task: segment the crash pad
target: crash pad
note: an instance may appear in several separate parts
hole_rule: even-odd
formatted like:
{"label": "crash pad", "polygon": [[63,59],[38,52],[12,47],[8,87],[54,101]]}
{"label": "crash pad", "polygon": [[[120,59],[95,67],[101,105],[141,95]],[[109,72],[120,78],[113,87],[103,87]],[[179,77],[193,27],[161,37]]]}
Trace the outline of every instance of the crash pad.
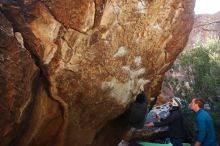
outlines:
{"label": "crash pad", "polygon": [[[143,146],[172,146],[172,144],[171,143],[167,144],[154,143],[144,142],[142,141],[137,143]],[[183,143],[183,146],[191,146],[191,145],[187,143]]]}

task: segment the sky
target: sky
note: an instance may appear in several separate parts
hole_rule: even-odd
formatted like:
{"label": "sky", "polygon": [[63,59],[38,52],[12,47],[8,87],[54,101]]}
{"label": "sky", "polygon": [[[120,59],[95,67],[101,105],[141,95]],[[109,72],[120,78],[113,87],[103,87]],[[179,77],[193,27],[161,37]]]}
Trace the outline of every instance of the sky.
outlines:
{"label": "sky", "polygon": [[194,11],[195,11],[195,14],[213,14],[219,11],[220,11],[220,0],[196,0],[196,3]]}

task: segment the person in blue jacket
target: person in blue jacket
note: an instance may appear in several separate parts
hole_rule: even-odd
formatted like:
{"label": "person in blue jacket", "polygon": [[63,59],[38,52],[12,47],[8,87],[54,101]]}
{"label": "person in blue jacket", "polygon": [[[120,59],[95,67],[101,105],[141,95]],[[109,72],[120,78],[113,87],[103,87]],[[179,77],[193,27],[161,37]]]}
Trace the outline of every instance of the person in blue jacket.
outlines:
{"label": "person in blue jacket", "polygon": [[203,99],[199,98],[194,98],[191,103],[191,109],[196,112],[196,122],[198,131],[196,141],[194,145],[195,146],[218,146],[217,141],[214,126],[213,121],[211,117],[208,112],[207,112],[203,109],[204,107],[204,103]]}

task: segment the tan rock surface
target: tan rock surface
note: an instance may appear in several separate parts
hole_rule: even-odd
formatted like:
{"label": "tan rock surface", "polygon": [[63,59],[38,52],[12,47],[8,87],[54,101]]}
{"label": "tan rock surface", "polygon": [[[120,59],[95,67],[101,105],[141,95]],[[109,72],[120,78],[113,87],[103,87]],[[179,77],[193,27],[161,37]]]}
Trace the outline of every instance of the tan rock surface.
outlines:
{"label": "tan rock surface", "polygon": [[[114,137],[109,137],[106,142],[106,136],[108,132],[113,132],[114,119],[124,112],[142,87],[151,95],[158,93],[165,72],[169,69],[176,57],[184,47],[193,23],[193,16],[194,0],[103,0],[98,0],[94,1],[90,0],[83,1],[73,0],[63,0],[31,1],[25,0],[23,6],[21,5],[17,8],[9,6],[3,6],[3,11],[22,35],[26,46],[33,56],[36,57],[36,63],[41,70],[43,75],[48,81],[49,95],[42,92],[38,92],[46,99],[40,99],[44,101],[54,110],[50,113],[44,104],[38,104],[35,111],[36,117],[31,118],[30,125],[31,131],[38,131],[34,134],[42,141],[35,140],[28,130],[19,141],[19,145],[24,145],[24,141],[28,141],[25,145],[47,145],[72,146],[70,145],[82,146],[87,144],[96,145],[113,145],[110,141],[114,141]],[[58,128],[59,132],[57,136],[55,144],[51,143],[42,142],[44,138],[43,134],[44,130],[35,130],[39,127],[49,128],[44,124],[49,124],[50,118],[44,119],[42,114],[40,108],[45,106],[46,110],[45,115],[50,115],[50,117],[57,117],[57,121],[52,123],[52,127]],[[42,123],[33,122],[32,119],[38,119]],[[60,111],[57,111],[57,102],[60,106]],[[47,99],[46,95],[51,97],[51,100]],[[51,140],[54,140],[52,135],[50,135]],[[62,119],[60,114],[62,111]]]}

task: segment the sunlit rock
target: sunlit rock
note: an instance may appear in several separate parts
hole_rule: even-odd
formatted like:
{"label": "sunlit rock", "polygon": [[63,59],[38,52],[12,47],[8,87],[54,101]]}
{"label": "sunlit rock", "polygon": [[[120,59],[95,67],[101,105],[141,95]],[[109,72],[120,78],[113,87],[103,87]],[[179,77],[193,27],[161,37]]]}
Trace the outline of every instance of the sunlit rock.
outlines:
{"label": "sunlit rock", "polygon": [[[159,91],[164,74],[171,66],[177,55],[181,52],[185,45],[192,27],[194,14],[194,0],[98,0],[94,1],[88,0],[84,1],[72,0],[59,0],[37,1],[25,0],[21,6],[22,1],[16,6],[3,5],[3,11],[23,37],[24,45],[31,53],[43,76],[47,80],[48,84],[46,85],[48,94],[44,94],[44,91],[38,93],[45,95],[42,99],[37,102],[45,102],[35,106],[34,113],[42,112],[40,108],[46,106],[45,115],[57,116],[57,122],[50,125],[50,118],[45,118],[40,114],[29,121],[31,131],[36,131],[33,135],[30,131],[26,131],[18,141],[17,146],[29,145],[66,146],[72,145],[81,146],[88,144],[97,146],[100,145],[116,145],[115,137],[121,135],[115,123],[120,121],[116,118],[122,114],[135,99],[135,96],[143,89],[151,95],[156,95]],[[44,136],[44,131],[41,127],[49,128],[51,125],[59,131],[54,141],[54,135]],[[46,104],[54,110],[50,113],[48,108]],[[33,119],[41,120],[41,123],[34,122]],[[36,136],[40,139],[36,141],[33,137]],[[50,101],[45,96],[51,97]],[[57,103],[60,107],[57,111]]]}

